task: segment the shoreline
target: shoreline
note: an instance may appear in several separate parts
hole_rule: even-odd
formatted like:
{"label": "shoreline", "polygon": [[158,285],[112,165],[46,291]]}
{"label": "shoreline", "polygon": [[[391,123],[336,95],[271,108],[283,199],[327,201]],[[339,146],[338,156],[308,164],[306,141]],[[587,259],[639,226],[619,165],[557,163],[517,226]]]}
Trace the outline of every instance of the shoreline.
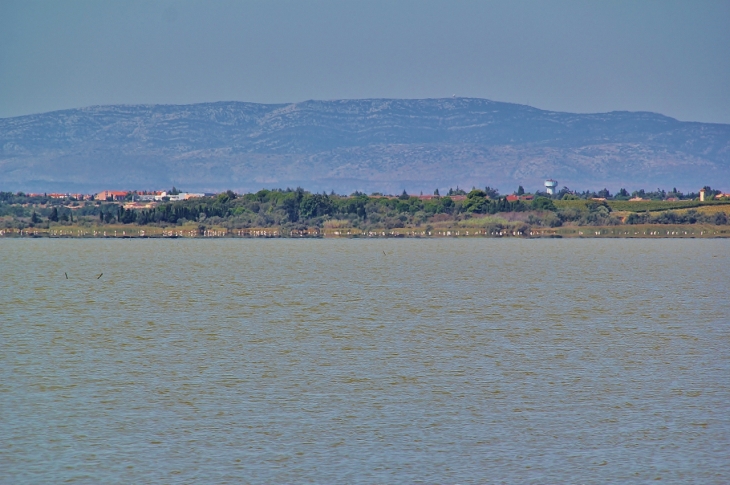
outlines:
{"label": "shoreline", "polygon": [[146,227],[109,227],[55,226],[50,228],[0,229],[0,238],[97,239],[156,239],[253,238],[368,239],[418,238],[423,239],[450,238],[514,238],[525,239],[588,238],[660,239],[679,238],[683,239],[704,238],[730,238],[730,225],[715,226],[706,224],[680,225],[646,224],[642,225],[597,226],[563,226],[555,228],[531,228],[523,230],[495,229],[454,227],[377,229],[364,230],[355,228],[311,228],[304,230],[283,230],[279,227],[263,228],[232,229],[213,227],[201,232],[194,226],[185,226],[172,228]]}

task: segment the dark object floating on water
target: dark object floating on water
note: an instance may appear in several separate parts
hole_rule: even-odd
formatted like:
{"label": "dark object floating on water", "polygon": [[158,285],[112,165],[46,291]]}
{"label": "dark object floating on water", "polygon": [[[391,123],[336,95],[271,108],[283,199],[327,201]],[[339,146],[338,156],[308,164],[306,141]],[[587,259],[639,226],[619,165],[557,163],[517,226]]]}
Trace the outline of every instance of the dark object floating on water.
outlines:
{"label": "dark object floating on water", "polygon": [[97,278],[98,279],[100,279],[103,274],[102,272]]}
{"label": "dark object floating on water", "polygon": [[67,272],[63,273],[65,274],[65,278],[68,279],[68,277]]}

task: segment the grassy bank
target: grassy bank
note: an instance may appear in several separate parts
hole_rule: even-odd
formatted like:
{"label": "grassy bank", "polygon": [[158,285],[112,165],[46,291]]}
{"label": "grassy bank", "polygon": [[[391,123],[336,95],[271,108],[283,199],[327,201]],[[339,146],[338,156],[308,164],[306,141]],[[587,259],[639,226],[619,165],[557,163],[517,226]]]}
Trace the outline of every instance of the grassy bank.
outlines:
{"label": "grassy bank", "polygon": [[[720,207],[730,211],[730,201],[719,200],[705,201],[701,202],[697,200],[675,201],[661,201],[657,200],[637,201],[605,200],[606,204],[610,207],[612,211],[621,212],[652,212],[687,209],[705,207]],[[571,209],[586,210],[590,204],[596,202],[592,200],[555,200],[553,202],[558,209]]]}

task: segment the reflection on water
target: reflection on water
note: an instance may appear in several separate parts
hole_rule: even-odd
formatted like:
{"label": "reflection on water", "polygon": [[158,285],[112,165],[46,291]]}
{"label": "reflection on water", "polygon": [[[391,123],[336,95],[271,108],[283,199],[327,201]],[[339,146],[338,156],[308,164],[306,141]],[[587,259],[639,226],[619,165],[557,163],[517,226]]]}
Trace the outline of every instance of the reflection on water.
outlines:
{"label": "reflection on water", "polygon": [[586,483],[663,481],[717,483],[730,480],[730,342],[728,288],[730,240],[701,240],[1,240],[0,257],[0,483],[298,482],[343,483],[456,483],[499,482]]}

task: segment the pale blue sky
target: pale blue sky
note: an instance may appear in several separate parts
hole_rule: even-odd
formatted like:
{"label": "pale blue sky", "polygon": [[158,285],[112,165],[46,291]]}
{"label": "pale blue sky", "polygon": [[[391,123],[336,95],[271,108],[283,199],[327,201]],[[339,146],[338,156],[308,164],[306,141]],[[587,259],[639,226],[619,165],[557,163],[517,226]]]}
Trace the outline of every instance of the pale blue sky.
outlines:
{"label": "pale blue sky", "polygon": [[228,100],[277,103],[321,99],[388,97],[407,98],[465,96],[528,104],[545,109],[578,112],[623,110],[659,112],[683,120],[730,123],[730,1],[508,1],[278,1],[135,1],[64,1],[0,0],[0,117],[101,104],[130,103],[185,103]]}

